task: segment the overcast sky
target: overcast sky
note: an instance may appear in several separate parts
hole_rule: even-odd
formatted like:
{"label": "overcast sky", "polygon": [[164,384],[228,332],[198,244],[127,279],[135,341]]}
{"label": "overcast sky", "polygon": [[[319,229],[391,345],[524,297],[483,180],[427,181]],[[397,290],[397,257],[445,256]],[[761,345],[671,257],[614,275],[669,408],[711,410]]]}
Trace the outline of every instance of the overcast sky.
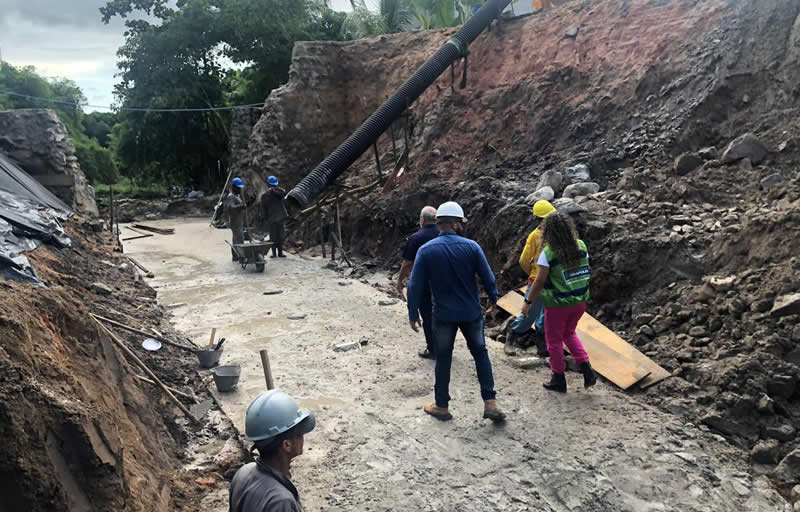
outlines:
{"label": "overcast sky", "polygon": [[[89,104],[107,106],[113,102],[113,86],[116,80],[116,51],[124,41],[124,22],[117,17],[108,25],[102,24],[99,9],[107,0],[0,0],[0,54],[3,60],[17,66],[34,65],[42,75],[69,78],[78,83],[88,100]],[[332,8],[339,10],[349,10],[350,0],[331,0]]]}

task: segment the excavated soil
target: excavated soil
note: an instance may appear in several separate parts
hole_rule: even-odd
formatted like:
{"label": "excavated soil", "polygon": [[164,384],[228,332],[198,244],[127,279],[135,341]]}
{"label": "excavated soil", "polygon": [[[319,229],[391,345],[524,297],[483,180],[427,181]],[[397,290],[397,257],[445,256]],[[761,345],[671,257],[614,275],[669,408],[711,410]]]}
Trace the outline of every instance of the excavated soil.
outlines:
{"label": "excavated soil", "polygon": [[[3,282],[0,301],[0,423],[0,510],[144,511],[197,510],[197,505],[221,477],[222,473],[243,458],[229,420],[213,411],[198,425],[191,424],[162,392],[134,377],[142,374],[97,326],[88,314],[97,313],[143,330],[154,328],[174,342],[188,343],[175,332],[164,309],[156,304],[155,294],[126,259],[111,251],[109,232],[94,232],[90,225],[76,218],[66,226],[73,247],[58,250],[43,245],[29,256],[45,288]],[[201,399],[208,397],[193,354],[166,345],[157,353],[146,352],[139,346],[144,338],[112,329],[167,384],[177,389],[193,388]],[[202,486],[195,480],[210,477]],[[106,291],[94,283],[107,285]],[[218,443],[220,437],[231,443]]]}
{"label": "excavated soil", "polygon": [[[800,335],[798,314],[778,318],[768,315],[778,297],[800,291],[799,223],[800,173],[800,81],[800,3],[789,0],[634,0],[618,1],[575,1],[537,15],[497,22],[470,47],[467,88],[458,89],[462,64],[457,64],[454,89],[447,72],[411,106],[409,118],[394,123],[395,141],[387,134],[378,141],[385,173],[402,150],[405,126],[409,126],[410,161],[402,176],[385,193],[373,188],[341,203],[342,237],[349,252],[396,271],[401,243],[414,229],[420,207],[452,199],[461,202],[470,218],[466,234],[483,245],[505,291],[525,281],[516,264],[522,243],[534,225],[529,209],[546,170],[566,173],[568,167],[585,163],[600,193],[560,204],[573,212],[594,259],[591,311],[675,375],[644,394],[646,399],[693,421],[702,421],[752,453],[756,471],[766,471],[799,446],[794,427],[800,419]],[[290,188],[355,129],[358,124],[453,33],[447,30],[390,36],[346,43],[303,43],[296,46],[291,82],[270,95],[262,118],[254,125],[247,148],[234,156],[238,172],[256,184],[277,171]],[[292,239],[306,248],[319,243],[321,222],[328,225],[337,217],[331,205],[320,215],[300,216],[290,230]],[[729,142],[750,131],[768,149],[765,158],[723,163],[722,154]],[[377,169],[370,151],[339,179],[344,188],[362,187],[375,180]],[[692,168],[676,170],[673,159],[687,152],[699,161]],[[783,180],[774,185],[761,181],[777,173]]]}

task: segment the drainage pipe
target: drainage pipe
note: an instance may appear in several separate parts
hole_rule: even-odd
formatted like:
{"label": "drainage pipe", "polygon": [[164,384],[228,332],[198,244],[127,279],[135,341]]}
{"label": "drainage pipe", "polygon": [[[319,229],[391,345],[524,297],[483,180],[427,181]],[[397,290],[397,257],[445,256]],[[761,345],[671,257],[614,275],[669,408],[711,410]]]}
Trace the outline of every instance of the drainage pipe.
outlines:
{"label": "drainage pipe", "polygon": [[473,42],[512,0],[488,0],[471,18],[388,99],[343,143],[328,156],[287,194],[287,202],[293,211],[305,207],[317,198],[321,192],[330,185],[376,141],[406,109],[412,103],[455,61],[466,56],[469,44]]}

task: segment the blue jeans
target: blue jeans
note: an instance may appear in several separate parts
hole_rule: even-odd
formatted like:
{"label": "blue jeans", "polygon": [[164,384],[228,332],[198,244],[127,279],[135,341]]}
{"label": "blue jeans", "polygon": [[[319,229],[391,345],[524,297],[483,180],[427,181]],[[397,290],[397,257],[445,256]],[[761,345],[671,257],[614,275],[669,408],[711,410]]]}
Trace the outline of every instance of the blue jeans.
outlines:
{"label": "blue jeans", "polygon": [[449,392],[450,373],[455,339],[458,329],[462,333],[466,340],[468,348],[474,360],[483,400],[491,400],[496,398],[492,369],[484,337],[484,321],[482,317],[475,321],[469,322],[445,322],[433,317],[433,331],[436,345],[435,384],[435,400],[438,407],[447,408],[450,399]]}
{"label": "blue jeans", "polygon": [[[527,317],[521,313],[511,324],[512,331],[517,334],[524,334],[535,325],[537,334],[544,334],[544,308],[543,301],[540,294],[535,301],[533,301],[530,307],[529,312]],[[528,298],[532,287],[529,285],[524,297]]]}
{"label": "blue jeans", "polygon": [[428,351],[432,354],[436,353],[433,333],[432,310],[432,298],[430,292],[424,294],[419,307],[419,311],[422,321],[422,325]]}

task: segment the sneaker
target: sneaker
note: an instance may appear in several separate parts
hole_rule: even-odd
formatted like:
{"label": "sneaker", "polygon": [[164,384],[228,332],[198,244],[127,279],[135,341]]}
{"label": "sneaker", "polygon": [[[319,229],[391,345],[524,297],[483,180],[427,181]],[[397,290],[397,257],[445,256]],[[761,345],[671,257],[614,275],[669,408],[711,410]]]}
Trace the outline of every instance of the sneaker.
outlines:
{"label": "sneaker", "polygon": [[493,422],[498,423],[505,421],[506,416],[504,412],[500,409],[495,400],[485,400],[484,405],[483,419],[491,419]]}
{"label": "sneaker", "polygon": [[439,407],[434,403],[430,403],[424,406],[424,412],[434,417],[439,420],[444,421],[451,420],[452,416],[449,412],[448,408],[443,408]]}

